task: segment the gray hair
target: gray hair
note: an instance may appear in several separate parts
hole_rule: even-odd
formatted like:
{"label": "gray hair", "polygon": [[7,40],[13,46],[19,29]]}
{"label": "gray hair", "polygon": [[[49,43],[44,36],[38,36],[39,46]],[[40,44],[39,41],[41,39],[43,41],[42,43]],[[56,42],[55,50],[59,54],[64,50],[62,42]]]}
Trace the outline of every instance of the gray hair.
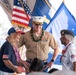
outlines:
{"label": "gray hair", "polygon": [[75,38],[70,35],[66,34],[64,35],[67,40],[69,40],[69,42],[73,41],[74,39]]}

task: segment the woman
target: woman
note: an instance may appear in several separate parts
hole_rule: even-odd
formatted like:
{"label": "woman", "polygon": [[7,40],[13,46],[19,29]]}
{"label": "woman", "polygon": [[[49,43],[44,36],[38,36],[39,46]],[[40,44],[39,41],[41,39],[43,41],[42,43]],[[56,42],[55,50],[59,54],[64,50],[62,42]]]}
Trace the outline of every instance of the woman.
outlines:
{"label": "woman", "polygon": [[17,67],[20,66],[24,67],[27,72],[29,70],[28,67],[30,65],[21,59],[18,51],[17,44],[19,40],[21,33],[16,32],[16,30],[12,27],[13,28],[9,29],[8,34],[9,35],[6,40],[6,41],[2,46],[0,52],[0,75],[13,75],[14,72],[18,73],[22,73],[22,70],[19,68]]}

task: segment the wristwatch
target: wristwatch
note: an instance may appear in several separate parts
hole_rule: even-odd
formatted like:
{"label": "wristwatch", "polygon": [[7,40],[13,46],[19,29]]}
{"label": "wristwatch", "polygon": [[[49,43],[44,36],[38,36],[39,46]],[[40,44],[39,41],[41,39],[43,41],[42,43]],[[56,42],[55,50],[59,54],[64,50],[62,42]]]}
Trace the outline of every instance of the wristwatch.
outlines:
{"label": "wristwatch", "polygon": [[54,59],[51,59],[51,62],[54,62]]}

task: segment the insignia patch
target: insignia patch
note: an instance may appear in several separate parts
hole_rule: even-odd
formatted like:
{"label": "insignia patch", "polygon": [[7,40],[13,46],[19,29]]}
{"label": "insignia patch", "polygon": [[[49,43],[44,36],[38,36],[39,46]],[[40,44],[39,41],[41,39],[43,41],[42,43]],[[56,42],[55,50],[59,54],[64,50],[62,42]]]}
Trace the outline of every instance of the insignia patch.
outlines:
{"label": "insignia patch", "polygon": [[8,55],[3,55],[3,58],[8,58]]}
{"label": "insignia patch", "polygon": [[72,55],[71,54],[71,58],[76,58],[76,54]]}

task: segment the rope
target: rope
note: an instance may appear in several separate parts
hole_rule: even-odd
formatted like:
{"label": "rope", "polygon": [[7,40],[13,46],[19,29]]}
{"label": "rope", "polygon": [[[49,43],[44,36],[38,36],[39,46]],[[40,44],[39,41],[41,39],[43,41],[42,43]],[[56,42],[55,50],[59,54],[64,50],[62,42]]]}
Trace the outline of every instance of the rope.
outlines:
{"label": "rope", "polygon": [[[23,0],[20,0],[20,2],[22,6],[23,10],[24,8],[22,1]],[[24,9],[24,11],[25,13],[27,17],[27,18],[29,22],[29,18],[26,12],[25,11]]]}
{"label": "rope", "polygon": [[52,7],[48,1],[46,0],[44,0],[49,7],[51,8]]}
{"label": "rope", "polygon": [[12,14],[12,11],[7,8],[4,4],[4,3],[0,1],[0,4],[6,9],[9,14]]}

